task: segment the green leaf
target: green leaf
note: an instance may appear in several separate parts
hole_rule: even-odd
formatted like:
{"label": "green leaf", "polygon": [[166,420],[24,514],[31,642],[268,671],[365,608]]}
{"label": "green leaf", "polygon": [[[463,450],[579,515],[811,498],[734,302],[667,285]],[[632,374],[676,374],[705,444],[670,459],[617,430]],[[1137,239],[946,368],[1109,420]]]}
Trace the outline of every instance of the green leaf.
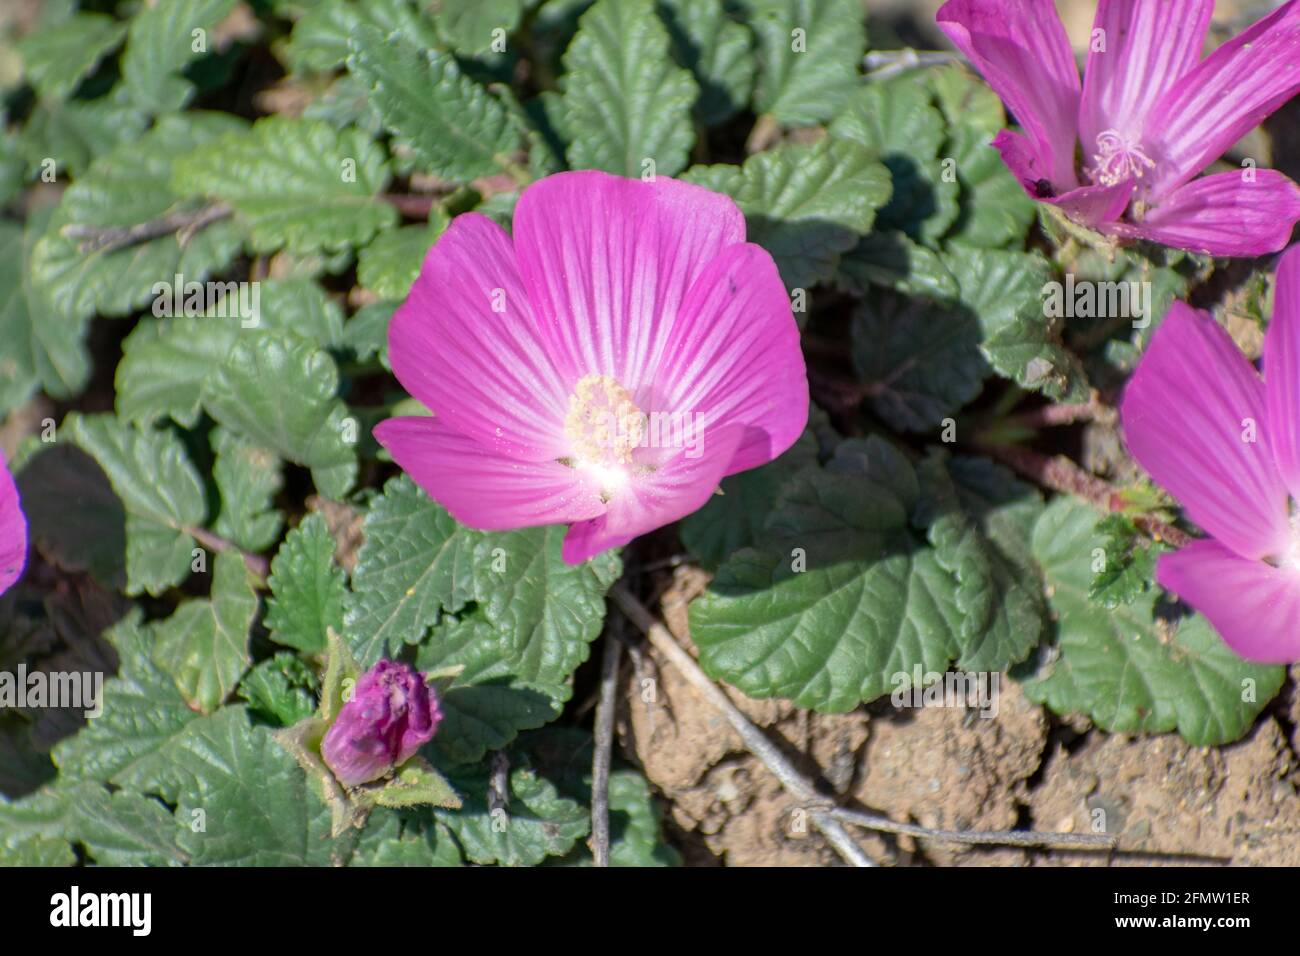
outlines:
{"label": "green leaf", "polygon": [[695,167],[682,178],[732,195],[746,215],[750,240],[763,246],[774,256],[787,288],[807,288],[832,276],[841,253],[851,250],[872,227],[877,209],[890,198],[889,172],[866,149],[851,142],[826,138],[812,144],[786,144],[748,159],[740,171],[732,167]]}
{"label": "green leaf", "polygon": [[439,33],[456,52],[464,56],[480,56],[490,54],[496,31],[501,30],[508,35],[515,30],[528,0],[475,0],[475,2],[446,4],[440,12],[436,24]]}
{"label": "green leaf", "polygon": [[97,863],[104,866],[176,866],[187,862],[187,857],[175,842],[176,822],[169,810],[156,800],[128,790],[119,790],[112,793],[97,783],[82,783],[69,788],[65,796],[69,809],[70,827]]}
{"label": "green leaf", "polygon": [[131,96],[142,107],[155,114],[169,113],[184,108],[193,93],[193,85],[178,75],[182,68],[202,54],[193,49],[198,43],[193,31],[203,30],[203,47],[207,45],[206,33],[234,10],[236,0],[168,0],[154,4],[145,4],[132,20],[122,65],[124,83]]}
{"label": "green leaf", "polygon": [[41,96],[56,99],[63,99],[70,96],[85,76],[93,71],[101,59],[119,45],[127,29],[112,17],[97,13],[78,13],[60,23],[39,28],[27,35],[17,46],[23,60],[26,78]]}
{"label": "green leaf", "polygon": [[473,597],[472,560],[477,534],[460,526],[442,508],[433,503],[404,474],[388,482],[366,516],[363,528],[366,538],[358,554],[345,616],[345,626],[350,646],[362,666],[370,666],[382,656],[396,652],[406,643],[417,643],[429,627],[437,622],[443,610],[455,614]]}
{"label": "green leaf", "polygon": [[1039,642],[1047,612],[1037,571],[1026,553],[1030,528],[1043,509],[1039,493],[983,459],[951,459],[934,452],[916,470],[922,489],[924,514],[919,517],[939,563],[958,581],[953,600],[961,614],[959,636],[962,652],[957,666],[971,672],[999,671],[1026,658]]}
{"label": "green leaf", "polygon": [[418,275],[426,254],[450,222],[445,213],[436,205],[430,215],[430,224],[407,226],[381,234],[360,253],[357,274],[359,284],[384,299],[404,299]]}
{"label": "green leaf", "polygon": [[650,170],[653,174],[673,176],[684,168],[694,138],[690,112],[700,91],[688,71],[673,64],[668,33],[655,13],[653,0],[599,0],[581,16],[577,35],[565,53],[564,103],[566,131],[573,137],[568,149],[569,165],[575,169],[593,168],[636,178]]}
{"label": "green leaf", "polygon": [[[194,720],[169,747],[167,775],[159,794],[177,804],[176,818],[180,823],[178,842],[195,866],[313,866],[342,865],[350,854],[351,834],[333,840],[329,809],[308,786],[303,773],[290,755],[273,741],[266,728],[251,725],[242,707],[228,706],[210,716]],[[200,830],[192,824],[200,819],[204,825]]]}
{"label": "green leaf", "polygon": [[327,628],[343,633],[343,610],[347,592],[343,571],[334,562],[335,543],[323,516],[316,511],[303,519],[298,526],[289,532],[272,562],[269,583],[271,594],[267,602],[266,624],[274,641],[307,653],[318,653],[325,649]]}
{"label": "green leaf", "polygon": [[184,427],[193,427],[198,420],[204,383],[228,355],[238,336],[238,324],[211,318],[174,318],[163,321],[142,320],[122,343],[123,357],[116,374],[116,411],[123,420],[149,425],[163,417],[169,417]]}
{"label": "green leaf", "polygon": [[349,863],[350,866],[395,867],[442,867],[462,865],[459,849],[449,830],[441,824],[426,826],[408,823],[401,835],[390,835],[384,830],[377,827],[372,816]]}
{"label": "green leaf", "polygon": [[281,466],[275,455],[222,428],[216,428],[210,435],[216,458],[213,468],[213,476],[221,498],[221,506],[212,530],[247,552],[259,552],[269,547],[280,535],[283,516],[273,505],[273,499],[282,487]]}
{"label": "green leaf", "polygon": [[167,761],[165,750],[172,738],[197,716],[186,704],[171,677],[152,662],[155,637],[151,629],[141,626],[139,611],[134,611],[106,633],[121,662],[116,676],[104,682],[102,715],[89,721],[84,727],[55,746],[51,755],[60,769],[61,781],[88,780],[112,783],[117,786],[143,789],[159,778]]}
{"label": "green leaf", "polygon": [[461,805],[460,798],[448,781],[423,758],[414,756],[395,769],[393,776],[363,786],[350,793],[364,806],[371,805],[396,809],[409,808],[430,805],[457,810]]}
{"label": "green leaf", "polygon": [[463,181],[496,174],[511,167],[511,156],[519,145],[519,132],[507,109],[478,84],[462,74],[453,56],[436,49],[422,49],[401,33],[390,34],[363,24],[352,33],[352,52],[348,59],[348,69],[365,83],[386,127],[408,142],[420,167],[445,179]]}
{"label": "green leaf", "polygon": [[564,528],[534,528],[498,533],[475,532],[461,526],[403,475],[389,482],[367,516],[364,525],[365,541],[359,553],[345,620],[350,646],[364,667],[386,654],[396,653],[404,643],[418,643],[444,612],[455,615],[471,600],[478,602],[487,621],[507,639],[513,675],[527,681],[545,684],[562,682],[588,654],[588,644],[599,632],[603,615],[603,593],[619,574],[619,560],[607,554],[578,566],[570,566],[560,557]]}
{"label": "green leaf", "polygon": [[321,121],[274,116],[259,120],[251,129],[229,134],[176,160],[171,184],[179,194],[223,200],[246,222],[253,251],[267,253],[283,248],[301,254],[322,251],[333,252],[366,244],[376,233],[396,223],[397,211],[379,197],[391,176],[383,150],[357,130],[340,131]]}
{"label": "green leaf", "polygon": [[[615,866],[659,866],[680,865],[681,861],[676,851],[663,840],[660,824],[660,812],[643,775],[632,769],[613,769],[609,776],[610,865]],[[591,771],[594,747],[591,734],[575,727],[555,726],[531,735],[514,752],[523,751],[542,773],[555,784],[561,794],[587,806],[592,802]],[[592,855],[588,844],[580,844],[562,861],[566,865],[592,865]]]}
{"label": "green leaf", "polygon": [[855,312],[852,327],[852,356],[873,411],[896,429],[907,431],[929,431],[977,396],[990,369],[980,349],[982,333],[978,314],[959,305],[945,305],[885,292],[864,298]]}
{"label": "green leaf", "polygon": [[836,283],[857,295],[865,295],[873,284],[908,295],[939,299],[952,299],[958,296],[959,290],[956,281],[937,252],[916,242],[900,231],[877,230],[865,237],[851,250],[841,256],[836,275]]}
{"label": "green leaf", "polygon": [[69,176],[82,176],[93,161],[127,143],[136,143],[148,124],[148,115],[132,104],[119,88],[114,93],[91,100],[39,100],[14,144],[26,162],[24,172],[50,168],[57,171],[58,178],[62,180]]}
{"label": "green leaf", "polygon": [[621,561],[609,551],[577,566],[566,564],[561,555],[565,527],[559,526],[482,534],[473,563],[474,596],[488,620],[508,639],[512,654],[512,670],[523,679],[546,684],[562,682],[589,655],[589,643],[600,633],[604,616],[604,592],[621,574]]}
{"label": "green leaf", "polygon": [[66,835],[69,828],[70,811],[65,795],[57,790],[43,789],[11,803],[0,796],[0,866],[72,866],[77,862]]}
{"label": "green leaf", "polygon": [[657,8],[668,29],[676,58],[690,69],[700,91],[695,110],[701,121],[708,125],[716,125],[726,121],[744,109],[750,97],[755,69],[752,51],[752,35],[744,25],[729,18],[722,4],[709,0],[659,0]]}
{"label": "green leaf", "polygon": [[1150,588],[1154,579],[1156,560],[1162,548],[1157,544],[1145,545],[1131,519],[1121,514],[1109,514],[1099,522],[1095,531],[1104,537],[1104,566],[1097,572],[1089,589],[1089,598],[1109,610],[1132,602]]}
{"label": "green leaf", "polygon": [[421,14],[410,0],[322,0],[309,7],[295,25],[291,36],[283,51],[286,62],[294,72],[309,71],[328,71],[343,66],[349,53],[349,39],[362,25],[377,28],[386,35],[398,32],[425,47],[436,45],[437,37],[430,20]]}
{"label": "green leaf", "polygon": [[956,582],[910,531],[910,517],[918,502],[919,488],[912,465],[894,448],[875,437],[842,442],[828,467],[792,485],[769,518],[761,547],[741,550],[719,569],[707,594],[690,605],[691,629],[705,671],[755,697],[782,697],[823,712],[845,711],[910,681],[914,666],[925,672],[943,672],[959,653],[960,614],[955,605]]}
{"label": "green leaf", "polygon": [[66,435],[100,464],[126,510],[128,594],[158,594],[185,579],[189,573],[194,540],[189,530],[202,525],[206,512],[203,486],[178,437],[172,432],[139,429],[125,424],[108,414],[84,415],[72,412],[62,425]]}
{"label": "green leaf", "polygon": [[785,125],[809,125],[826,121],[836,116],[861,80],[859,68],[866,51],[863,9],[858,0],[743,0],[758,41],[759,72],[755,94],[755,112],[771,115]]}
{"label": "green leaf", "polygon": [[1175,730],[1191,744],[1201,746],[1225,744],[1242,736],[1282,685],[1285,668],[1249,663],[1238,658],[1199,615],[1170,620],[1157,605],[1154,590],[1103,614],[1087,598],[1093,578],[1094,549],[1103,548],[1103,539],[1097,535],[1098,512],[1075,500],[1060,497],[1047,508],[1033,531],[1033,551],[1041,565],[1056,623],[1056,656],[1024,685],[1027,696],[1061,714],[1084,713],[1105,731],[1116,733],[1157,733]]}
{"label": "green leaf", "polygon": [[[57,837],[33,837],[19,841],[15,841],[12,845],[0,843],[0,866],[9,867],[71,867],[77,862],[75,854],[67,840]],[[0,820],[6,807],[0,798]]]}
{"label": "green leaf", "polygon": [[377,357],[385,367],[389,367],[387,352],[387,332],[390,321],[398,303],[390,300],[385,300],[370,304],[357,311],[345,326],[343,343],[347,348],[351,349],[360,361],[369,361]]}
{"label": "green leaf", "polygon": [[241,681],[238,688],[238,695],[248,702],[252,711],[282,727],[287,727],[313,715],[316,709],[316,697],[313,691],[319,682],[299,657],[290,652],[282,651],[256,665]]}
{"label": "green leaf", "polygon": [[203,386],[204,405],[216,421],[283,457],[311,469],[317,487],[326,497],[340,499],[352,485],[356,472],[355,440],[356,425],[343,402],[336,397],[338,386],[337,369],[329,355],[304,342],[269,331],[244,336]]}
{"label": "green leaf", "polygon": [[171,283],[175,274],[183,274],[187,281],[200,281],[229,263],[240,246],[240,232],[230,221],[215,222],[181,242],[175,232],[116,250],[81,251],[80,240],[69,233],[78,229],[136,225],[188,208],[168,186],[173,157],[192,148],[206,149],[222,135],[243,125],[229,114],[190,113],[161,117],[151,130],[118,147],[95,162],[87,175],[68,187],[46,233],[34,246],[30,268],[31,283],[58,315],[70,319],[130,313],[153,299],[155,283]]}
{"label": "green leaf", "polygon": [[1037,216],[1034,201],[1028,197],[1019,183],[1006,167],[997,151],[990,146],[987,132],[962,124],[953,130],[949,148],[955,163],[956,176],[961,188],[961,213],[949,239],[953,241],[988,248],[1022,245],[1025,234]]}
{"label": "green leaf", "polygon": [[889,170],[892,183],[891,201],[879,212],[882,227],[900,229],[918,241],[934,244],[953,224],[959,215],[958,198],[959,189],[955,174],[946,175],[944,160],[951,158],[939,156],[946,135],[943,115],[931,103],[931,95],[922,75],[910,74],[885,82],[874,82],[857,90],[830,128],[831,135],[851,140],[869,149]]}
{"label": "green leaf", "polygon": [[249,631],[257,612],[258,602],[254,581],[241,556],[233,553],[218,553],[215,558],[211,595],[208,600],[189,600],[182,603],[171,617],[156,626],[157,643],[154,653],[154,661],[172,676],[186,701],[193,709],[210,714],[228,697],[249,665]]}
{"label": "green leaf", "polygon": [[512,663],[513,651],[509,635],[496,630],[480,613],[461,622],[438,624],[427,642],[420,647],[416,666],[424,673],[459,667],[465,668],[439,693],[444,717],[432,744],[440,765],[475,763],[491,750],[499,750],[511,742],[521,730],[537,729],[558,716],[572,692],[566,683],[543,684],[522,678]]}
{"label": "green leaf", "polygon": [[559,796],[554,786],[527,768],[515,768],[509,775],[509,794],[501,801],[491,793],[487,778],[451,778],[459,791],[466,795],[464,806],[458,811],[434,810],[435,815],[456,837],[467,859],[478,864],[498,863],[509,866],[536,866],[548,856],[564,855],[589,830],[588,812],[576,802]]}
{"label": "green leaf", "polygon": [[611,822],[610,866],[623,867],[652,867],[677,865],[681,862],[675,850],[662,840],[659,815],[645,778],[631,769],[611,772],[608,785]]}
{"label": "green leaf", "polygon": [[25,162],[21,154],[21,144],[16,137],[0,136],[0,203],[8,203],[22,190],[27,171]]}
{"label": "green leaf", "polygon": [[257,329],[273,331],[319,346],[339,345],[343,337],[342,309],[311,279],[296,278],[259,282],[240,295],[235,283],[208,283],[212,293],[225,292],[216,302],[209,302],[205,291],[206,311],[195,317],[188,301],[192,292],[173,289],[160,297],[165,308],[170,298],[170,311],[184,314],[158,321],[141,321],[123,343],[124,356],[116,374],[117,412],[130,421],[152,422],[164,415],[189,428],[195,424],[214,369],[223,365],[242,335],[258,338]]}
{"label": "green leaf", "polygon": [[1087,398],[1088,385],[1080,362],[1059,340],[1059,322],[1044,315],[1043,287],[1053,275],[1040,255],[1012,251],[984,250],[956,245],[949,249],[944,260],[959,286],[961,304],[980,318],[984,333],[983,351],[993,369],[1023,386],[1041,391],[1057,401],[1081,401]]}
{"label": "green leaf", "polygon": [[25,226],[0,221],[0,415],[21,405],[39,388],[58,398],[71,397],[84,386],[90,375],[89,356],[84,344],[86,323],[83,317],[64,318],[55,312],[29,279],[33,248],[49,222],[50,209],[31,212]]}
{"label": "green leaf", "polygon": [[715,568],[734,552],[742,548],[759,544],[763,527],[783,489],[806,470],[817,465],[817,442],[811,431],[805,431],[798,441],[777,459],[757,468],[724,478],[720,485],[722,494],[713,496],[701,509],[683,519],[680,526],[681,540],[696,560],[707,567]]}
{"label": "green leaf", "polygon": [[1000,98],[976,75],[963,65],[952,64],[929,69],[927,76],[945,120],[952,126],[964,126],[983,134],[990,140],[1008,124]]}
{"label": "green leaf", "polygon": [[343,332],[343,312],[339,304],[328,296],[325,290],[314,280],[298,277],[260,282],[259,323],[263,328],[296,336],[321,348],[335,346],[341,343]]}

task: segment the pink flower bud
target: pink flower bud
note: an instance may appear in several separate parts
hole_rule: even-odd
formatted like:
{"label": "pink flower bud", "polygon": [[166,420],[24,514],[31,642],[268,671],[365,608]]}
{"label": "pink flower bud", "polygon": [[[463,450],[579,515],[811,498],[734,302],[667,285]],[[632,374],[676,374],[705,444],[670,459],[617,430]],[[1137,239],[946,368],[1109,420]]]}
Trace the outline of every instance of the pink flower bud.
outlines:
{"label": "pink flower bud", "polygon": [[351,698],[343,707],[322,741],[322,756],[340,783],[350,787],[375,780],[410,758],[418,748],[433,737],[442,716],[436,691],[426,685],[423,676],[405,664],[381,660],[358,680]]}

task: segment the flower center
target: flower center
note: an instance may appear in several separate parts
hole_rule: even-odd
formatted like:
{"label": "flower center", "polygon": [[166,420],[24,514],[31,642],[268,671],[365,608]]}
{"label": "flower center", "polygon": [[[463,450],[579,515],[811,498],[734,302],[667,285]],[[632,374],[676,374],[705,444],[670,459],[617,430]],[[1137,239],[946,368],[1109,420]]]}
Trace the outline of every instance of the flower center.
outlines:
{"label": "flower center", "polygon": [[647,417],[636,404],[631,393],[611,376],[591,374],[579,380],[569,400],[569,408],[565,418],[564,431],[571,444],[576,464],[593,467],[603,472],[621,473],[632,462],[634,450],[644,442],[647,426]]}
{"label": "flower center", "polygon": [[1294,571],[1300,571],[1300,509],[1293,500],[1290,521],[1292,532],[1291,545],[1287,552],[1279,556],[1275,563],[1280,567]]}
{"label": "flower center", "polygon": [[1131,142],[1115,129],[1107,129],[1097,136],[1098,153],[1093,156],[1093,179],[1101,185],[1111,186],[1130,178],[1140,179],[1145,171],[1155,168],[1155,163],[1146,153],[1140,143]]}

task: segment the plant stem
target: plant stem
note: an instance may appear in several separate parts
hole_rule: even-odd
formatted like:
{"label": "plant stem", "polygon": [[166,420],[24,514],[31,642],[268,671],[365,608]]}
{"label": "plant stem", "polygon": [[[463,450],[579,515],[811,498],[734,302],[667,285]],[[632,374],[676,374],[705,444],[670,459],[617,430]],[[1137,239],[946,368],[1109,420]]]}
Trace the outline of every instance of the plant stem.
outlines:
{"label": "plant stem", "polygon": [[1016,425],[1032,428],[1069,425],[1082,421],[1097,421],[1108,422],[1113,421],[1116,415],[1116,410],[1103,404],[1095,394],[1088,402],[1073,404],[1051,404],[1008,416],[1007,421]]}
{"label": "plant stem", "polygon": [[605,637],[599,702],[596,709],[592,777],[592,847],[595,867],[608,867],[610,838],[609,825],[609,798],[608,787],[613,737],[618,674],[623,643],[613,629],[622,626],[616,617]]}
{"label": "plant stem", "polygon": [[262,556],[244,551],[233,543],[204,528],[198,527],[188,527],[183,530],[206,548],[219,553],[235,553],[241,555],[248,570],[256,576],[260,584],[265,582],[269,574],[269,565],[266,559]]}
{"label": "plant stem", "polygon": [[230,216],[233,209],[224,203],[217,202],[192,210],[169,213],[152,220],[129,226],[96,226],[72,224],[61,230],[65,236],[79,241],[79,248],[83,253],[110,252],[174,233],[182,244],[205,226]]}
{"label": "plant stem", "polygon": [[952,843],[1033,847],[1061,847],[1111,849],[1115,847],[1117,837],[1109,834],[1077,834],[1064,832],[945,830],[898,822],[883,816],[833,807],[826,810],[827,814],[836,819],[872,830]]}
{"label": "plant stem", "polygon": [[439,201],[437,196],[426,194],[410,194],[388,193],[380,197],[386,202],[394,206],[404,217],[423,221],[427,220],[433,207]]}
{"label": "plant stem", "polygon": [[623,583],[619,582],[609,592],[610,598],[619,609],[679,671],[714,708],[721,712],[739,735],[744,744],[778,779],[789,793],[808,806],[809,819],[846,862],[856,867],[870,867],[876,865],[856,843],[840,823],[821,808],[826,802],[817,792],[812,783],[797,770],[777,747],[732,704],[725,694],[704,673],[663,624],[657,621]]}
{"label": "plant stem", "polygon": [[[1064,456],[1049,457],[1020,446],[989,443],[980,445],[981,450],[1046,488],[1079,497],[1105,512],[1126,512],[1128,505],[1122,493],[1107,482],[1089,473]],[[1136,526],[1156,541],[1164,541],[1177,549],[1192,543],[1193,537],[1152,515],[1139,514],[1130,516]]]}
{"label": "plant stem", "polygon": [[912,48],[907,48],[900,50],[878,51],[866,54],[864,61],[868,80],[880,80],[915,68],[965,62],[964,56],[952,51],[918,51]]}

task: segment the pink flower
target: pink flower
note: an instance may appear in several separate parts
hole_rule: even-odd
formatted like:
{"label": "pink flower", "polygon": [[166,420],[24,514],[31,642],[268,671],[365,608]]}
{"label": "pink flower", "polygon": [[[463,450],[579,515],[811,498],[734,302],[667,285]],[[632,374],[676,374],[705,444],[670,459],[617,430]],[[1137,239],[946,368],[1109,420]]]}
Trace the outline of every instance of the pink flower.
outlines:
{"label": "pink flower", "polygon": [[22,574],[26,561],[28,534],[26,519],[21,509],[17,488],[2,456],[0,456],[0,595],[12,586]]}
{"label": "pink flower", "polygon": [[1211,316],[1175,302],[1155,335],[1125,391],[1121,412],[1125,438],[1132,454],[1154,479],[1182,503],[1187,515],[1211,536],[1160,558],[1156,580],[1205,615],[1229,645],[1247,659],[1269,662],[1300,661],[1300,515],[1294,502],[1300,501],[1300,247],[1287,251],[1278,267],[1274,312],[1264,344],[1264,381]]}
{"label": "pink flower", "polygon": [[1031,197],[1053,205],[1079,224],[1121,239],[1141,239],[1218,256],[1253,256],[1282,249],[1300,217],[1300,187],[1275,170],[1248,168],[1194,178],[1300,89],[1300,0],[1290,2],[1201,59],[1214,0],[1100,0],[1082,86],[1072,52],[1051,0],[949,0],[937,14],[938,25],[970,60],[1019,121],[1026,136],[1003,130],[992,143]]}
{"label": "pink flower", "polygon": [[340,784],[351,787],[375,780],[411,758],[420,746],[432,739],[442,716],[436,691],[426,685],[423,676],[402,663],[380,660],[358,680],[351,698],[343,707],[322,740],[321,754]]}
{"label": "pink flower", "polygon": [[798,332],[785,289],[769,253],[745,240],[744,216],[727,196],[662,177],[647,183],[587,170],[550,176],[523,190],[514,215],[513,238],[483,214],[460,215],[429,252],[417,281],[392,321],[389,333],[391,363],[399,382],[437,416],[388,419],[374,433],[411,477],[461,523],[486,531],[570,523],[562,554],[574,564],[676,520],[703,506],[724,476],[765,464],[792,445],[807,423],[808,389]]}

